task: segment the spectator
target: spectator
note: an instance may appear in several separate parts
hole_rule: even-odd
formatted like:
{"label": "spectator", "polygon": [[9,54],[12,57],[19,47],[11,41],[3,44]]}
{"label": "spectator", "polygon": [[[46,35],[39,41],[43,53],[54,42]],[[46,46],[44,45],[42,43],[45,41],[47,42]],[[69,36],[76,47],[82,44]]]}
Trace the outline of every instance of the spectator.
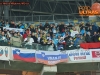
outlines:
{"label": "spectator", "polygon": [[95,33],[96,32],[98,31],[98,27],[94,24],[92,24],[92,29]]}
{"label": "spectator", "polygon": [[33,26],[34,25],[31,25],[29,26],[31,33],[35,32],[35,30]]}
{"label": "spectator", "polygon": [[63,37],[61,37],[59,41],[59,45],[62,45],[63,47],[64,50],[66,46],[66,43]]}
{"label": "spectator", "polygon": [[100,43],[100,33],[98,33],[98,40]]}
{"label": "spectator", "polygon": [[71,36],[73,37],[77,34],[79,34],[78,30],[77,32],[74,26],[71,31]]}
{"label": "spectator", "polygon": [[98,37],[97,32],[94,32],[93,36],[92,37],[93,42],[98,42]]}
{"label": "spectator", "polygon": [[51,40],[51,38],[50,34],[47,34],[47,39],[50,40]]}
{"label": "spectator", "polygon": [[83,35],[85,32],[86,34],[86,32],[85,28],[83,28],[80,33]]}
{"label": "spectator", "polygon": [[24,29],[25,28],[23,23],[20,24],[20,29]]}
{"label": "spectator", "polygon": [[50,24],[50,28],[49,26],[50,30],[53,30],[53,24]]}
{"label": "spectator", "polygon": [[66,35],[64,39],[67,44],[67,40],[68,41],[70,37],[69,34],[66,34]]}
{"label": "spectator", "polygon": [[27,38],[27,34],[26,31],[23,35],[23,39]]}
{"label": "spectator", "polygon": [[26,33],[27,35],[31,34],[30,28],[28,28],[27,30],[26,28]]}
{"label": "spectator", "polygon": [[90,23],[88,23],[90,22],[86,23],[85,28],[87,32],[90,26]]}
{"label": "spectator", "polygon": [[32,43],[34,43],[33,37],[32,39],[30,34],[29,33],[28,38],[27,36],[24,40],[25,43],[26,41],[26,45],[32,45]]}
{"label": "spectator", "polygon": [[33,33],[32,32],[32,37],[34,41],[34,43],[38,43],[38,37],[37,39],[38,35],[37,35]]}
{"label": "spectator", "polygon": [[100,34],[100,27],[99,25],[98,31]]}
{"label": "spectator", "polygon": [[10,39],[9,35],[6,35],[7,41],[8,43],[10,40]]}
{"label": "spectator", "polygon": [[40,27],[39,25],[40,30],[44,30],[44,26],[43,28],[42,23],[40,23]]}
{"label": "spectator", "polygon": [[78,24],[75,24],[75,28],[77,32],[78,31],[79,34],[80,30],[80,29]]}
{"label": "spectator", "polygon": [[2,26],[5,27],[5,21],[3,19],[2,23]]}
{"label": "spectator", "polygon": [[5,42],[6,40],[7,42],[7,39],[4,32],[1,33],[1,38],[0,39]]}
{"label": "spectator", "polygon": [[81,43],[85,43],[86,42],[82,35],[80,35],[79,46]]}
{"label": "spectator", "polygon": [[51,51],[55,50],[56,52],[56,48],[53,42],[51,41],[53,40],[48,40],[47,46],[48,44],[48,50]]}
{"label": "spectator", "polygon": [[74,45],[76,47],[78,47],[80,45],[80,41],[81,41],[80,35],[79,35],[75,38]]}
{"label": "spectator", "polygon": [[56,28],[56,26],[54,26],[52,30],[53,30],[53,34],[56,34],[57,33]]}
{"label": "spectator", "polygon": [[93,31],[92,26],[90,26],[88,31],[89,31],[92,37],[92,34],[94,34],[94,29]]}
{"label": "spectator", "polygon": [[42,46],[44,43],[42,33],[40,36],[40,41],[39,41]]}
{"label": "spectator", "polygon": [[66,49],[67,50],[72,50],[74,47],[74,41],[72,37],[70,37],[67,42]]}
{"label": "spectator", "polygon": [[50,28],[49,32],[51,39],[53,36],[53,32]]}
{"label": "spectator", "polygon": [[72,28],[73,26],[70,22],[68,28]]}
{"label": "spectator", "polygon": [[19,31],[17,34],[19,38],[23,41],[22,35],[21,35]]}
{"label": "spectator", "polygon": [[64,22],[63,21],[59,27],[59,31],[61,32],[64,32],[65,30],[64,26]]}
{"label": "spectator", "polygon": [[44,26],[45,30],[47,29],[45,28],[50,28],[50,26],[48,22],[46,21],[45,25]]}
{"label": "spectator", "polygon": [[10,41],[11,45],[13,45],[15,47],[21,47],[22,42],[20,38],[19,36],[18,38],[17,32],[16,34],[15,32],[13,37],[11,37]]}
{"label": "spectator", "polygon": [[6,22],[5,27],[8,28],[10,27],[8,26],[10,26],[8,22]]}
{"label": "spectator", "polygon": [[20,28],[21,24],[21,21],[20,21],[16,24],[16,28]]}
{"label": "spectator", "polygon": [[58,41],[58,37],[57,39],[55,35],[53,35],[53,39],[52,39],[55,46],[57,47]]}
{"label": "spectator", "polygon": [[57,28],[56,26],[56,30],[61,30],[59,28],[61,24],[62,23],[58,23]]}
{"label": "spectator", "polygon": [[10,28],[15,28],[15,25],[14,21],[11,20],[10,24]]}
{"label": "spectator", "polygon": [[90,32],[88,32],[85,36],[85,40],[87,43],[91,43],[92,42],[92,38]]}
{"label": "spectator", "polygon": [[80,31],[84,29],[82,28],[85,28],[85,26],[83,22],[81,22],[80,25]]}

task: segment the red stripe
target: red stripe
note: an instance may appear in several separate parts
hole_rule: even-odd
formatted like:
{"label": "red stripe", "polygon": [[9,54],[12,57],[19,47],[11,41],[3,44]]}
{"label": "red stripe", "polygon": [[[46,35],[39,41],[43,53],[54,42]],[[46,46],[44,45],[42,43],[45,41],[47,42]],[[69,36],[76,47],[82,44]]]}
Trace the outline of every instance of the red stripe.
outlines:
{"label": "red stripe", "polygon": [[80,46],[81,48],[86,49],[96,48],[100,48],[100,42],[96,42],[98,43],[81,43]]}
{"label": "red stripe", "polygon": [[19,60],[25,61],[28,62],[36,62],[35,56],[34,58],[23,58],[17,55],[13,55],[14,59]]}
{"label": "red stripe", "polygon": [[92,50],[92,58],[93,58],[97,57],[94,50],[93,52]]}
{"label": "red stripe", "polygon": [[99,57],[100,59],[100,51],[92,51],[92,58],[98,58]]}
{"label": "red stripe", "polygon": [[1,57],[3,54],[0,54]]}
{"label": "red stripe", "polygon": [[58,61],[54,61],[57,63],[48,63],[48,60],[45,60],[37,58],[37,60],[40,64],[41,63],[48,65],[53,65],[63,62],[67,63],[68,61],[68,59],[62,59]]}

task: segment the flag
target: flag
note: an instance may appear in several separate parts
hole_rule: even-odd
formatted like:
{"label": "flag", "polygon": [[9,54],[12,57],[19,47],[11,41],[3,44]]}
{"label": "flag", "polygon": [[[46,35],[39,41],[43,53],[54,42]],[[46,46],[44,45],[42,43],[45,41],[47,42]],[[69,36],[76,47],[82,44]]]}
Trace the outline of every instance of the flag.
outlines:
{"label": "flag", "polygon": [[40,63],[42,63],[48,65],[53,65],[63,62],[67,62],[68,61],[68,57],[66,53],[65,52],[63,53],[59,51],[36,51],[37,62]]}
{"label": "flag", "polygon": [[92,51],[92,58],[100,58],[100,51]]}
{"label": "flag", "polygon": [[32,51],[28,50],[23,50],[17,49],[13,49],[13,58],[16,60],[20,60],[28,62],[35,62],[36,61],[35,56],[35,50],[30,50]]}
{"label": "flag", "polygon": [[3,53],[3,49],[0,49],[0,56],[2,56],[4,52]]}

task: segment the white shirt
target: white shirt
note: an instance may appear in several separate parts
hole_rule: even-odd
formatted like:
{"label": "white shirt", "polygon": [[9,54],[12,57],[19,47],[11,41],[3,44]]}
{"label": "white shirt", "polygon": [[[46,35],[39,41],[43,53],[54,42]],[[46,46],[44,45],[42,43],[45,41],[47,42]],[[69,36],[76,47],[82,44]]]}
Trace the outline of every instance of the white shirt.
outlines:
{"label": "white shirt", "polygon": [[53,33],[56,33],[56,30],[54,28]]}
{"label": "white shirt", "polygon": [[47,37],[48,40],[51,40],[51,37]]}
{"label": "white shirt", "polygon": [[[33,41],[34,42],[33,38],[30,38],[28,42],[25,44],[32,45]],[[25,38],[24,41],[27,41],[27,38]]]}
{"label": "white shirt", "polygon": [[75,34],[79,34],[79,32],[77,31],[72,31],[71,34],[72,37],[76,36],[75,35]]}
{"label": "white shirt", "polygon": [[38,37],[38,41],[40,44],[40,37]]}
{"label": "white shirt", "polygon": [[6,40],[6,37],[4,36],[2,36],[2,40]]}

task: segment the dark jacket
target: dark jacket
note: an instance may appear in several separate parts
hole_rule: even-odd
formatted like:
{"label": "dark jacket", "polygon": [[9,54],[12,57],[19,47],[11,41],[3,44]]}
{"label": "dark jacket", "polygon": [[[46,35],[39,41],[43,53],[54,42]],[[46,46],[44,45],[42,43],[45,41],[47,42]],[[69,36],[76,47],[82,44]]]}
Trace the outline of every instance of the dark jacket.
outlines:
{"label": "dark jacket", "polygon": [[64,25],[61,25],[59,26],[59,30],[61,33],[64,28],[65,30]]}
{"label": "dark jacket", "polygon": [[93,42],[92,41],[92,37],[88,35],[86,35],[85,40],[87,43]]}
{"label": "dark jacket", "polygon": [[98,35],[93,35],[92,38],[93,42],[98,42]]}
{"label": "dark jacket", "polygon": [[38,38],[36,36],[32,36],[33,40],[34,38],[34,43],[38,43]]}

